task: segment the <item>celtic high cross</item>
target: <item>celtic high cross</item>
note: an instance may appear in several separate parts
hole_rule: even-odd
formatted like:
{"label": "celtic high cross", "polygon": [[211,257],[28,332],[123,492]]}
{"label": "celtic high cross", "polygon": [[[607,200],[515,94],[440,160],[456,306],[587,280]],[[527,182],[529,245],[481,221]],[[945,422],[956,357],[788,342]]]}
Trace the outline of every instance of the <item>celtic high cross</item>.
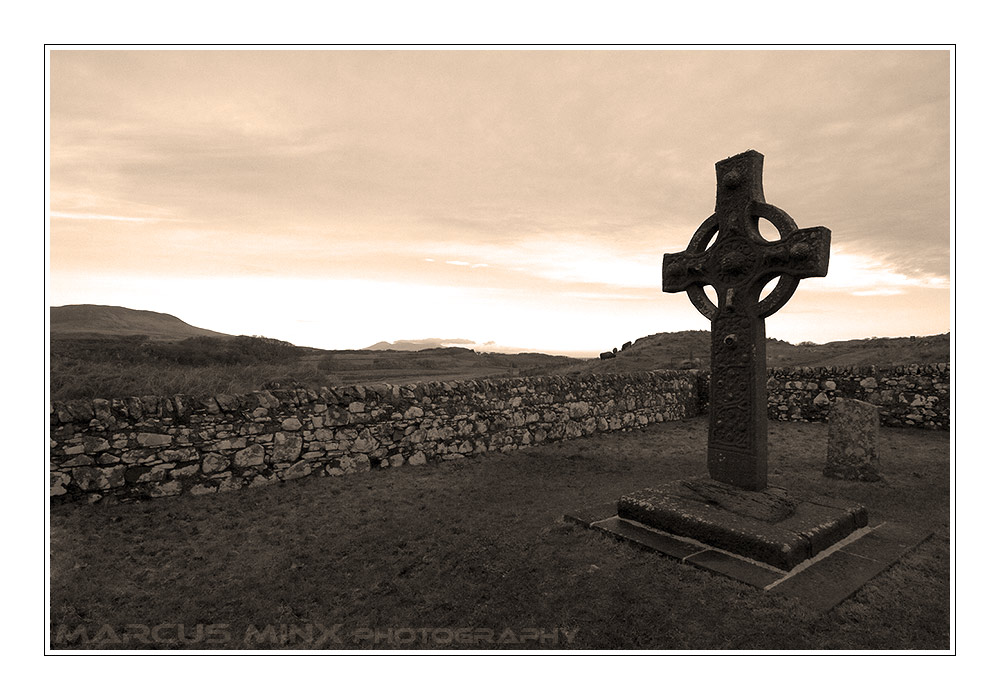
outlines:
{"label": "celtic high cross", "polygon": [[[826,276],[829,261],[830,231],[824,227],[798,229],[793,219],[780,209],[765,202],[762,183],[763,155],[751,150],[716,163],[717,189],[715,213],[701,224],[684,252],[664,255],[662,273],[663,292],[685,292],[698,311],[711,320],[711,376],[709,398],[708,470],[712,479],[758,492],[767,487],[767,411],[764,319],[782,307],[791,298],[801,278]],[[774,224],[781,240],[768,241],[759,234],[758,221],[762,218]],[[766,284],[777,276],[779,282],[765,298],[759,298]],[[718,306],[709,299],[703,286],[714,286]]]}

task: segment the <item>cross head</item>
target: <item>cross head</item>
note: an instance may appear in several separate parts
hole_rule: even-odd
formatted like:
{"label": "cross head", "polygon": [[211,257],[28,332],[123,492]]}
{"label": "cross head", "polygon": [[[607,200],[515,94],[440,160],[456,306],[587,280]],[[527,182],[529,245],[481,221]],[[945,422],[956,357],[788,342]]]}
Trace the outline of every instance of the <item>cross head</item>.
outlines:
{"label": "cross head", "polygon": [[[717,187],[715,212],[698,228],[684,252],[663,255],[662,286],[663,292],[686,292],[693,305],[711,321],[711,376],[709,394],[708,468],[711,479],[758,492],[767,487],[767,417],[765,335],[764,319],[789,301],[801,278],[826,276],[830,250],[830,230],[824,227],[799,229],[787,213],[765,202],[762,181],[764,155],[751,150],[716,163]],[[759,219],[770,221],[781,235],[778,241],[766,241],[759,232]],[[772,291],[761,299],[765,286],[775,278],[779,279]],[[718,303],[713,303],[704,290],[707,285],[713,286]]]}

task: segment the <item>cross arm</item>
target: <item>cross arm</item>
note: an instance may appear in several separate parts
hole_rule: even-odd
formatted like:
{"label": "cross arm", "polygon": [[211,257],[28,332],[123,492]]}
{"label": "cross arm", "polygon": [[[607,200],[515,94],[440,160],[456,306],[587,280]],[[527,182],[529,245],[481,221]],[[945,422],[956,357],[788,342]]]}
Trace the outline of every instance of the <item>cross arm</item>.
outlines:
{"label": "cross arm", "polygon": [[814,227],[795,231],[780,240],[762,245],[763,259],[761,269],[769,279],[779,275],[787,275],[800,279],[811,277],[821,277],[827,274],[829,262],[831,231],[825,227]]}
{"label": "cross arm", "polygon": [[828,268],[830,249],[830,230],[824,227],[816,227],[804,229],[797,229],[783,236],[780,241],[766,244],[763,248],[763,271],[757,276],[753,296],[757,296],[769,280],[779,276],[778,284],[771,293],[757,303],[755,307],[756,314],[763,318],[774,313],[788,302],[797,287],[798,282],[801,278],[826,276]]}
{"label": "cross arm", "polygon": [[711,283],[707,271],[707,255],[703,252],[684,251],[679,253],[669,254],[664,254],[662,268],[662,291],[667,292],[681,292],[694,285],[702,285]]}
{"label": "cross arm", "polygon": [[718,230],[717,217],[714,213],[704,221],[695,233],[686,249],[682,252],[664,254],[662,268],[662,291],[670,293],[699,289],[706,284],[712,284],[709,255],[706,249]]}

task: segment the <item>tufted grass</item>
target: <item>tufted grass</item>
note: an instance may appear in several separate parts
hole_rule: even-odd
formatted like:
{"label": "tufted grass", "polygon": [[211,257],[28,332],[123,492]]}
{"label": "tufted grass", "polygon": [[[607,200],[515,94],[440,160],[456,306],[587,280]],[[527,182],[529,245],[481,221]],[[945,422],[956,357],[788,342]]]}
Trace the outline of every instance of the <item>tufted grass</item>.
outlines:
{"label": "tufted grass", "polygon": [[[738,650],[949,649],[949,436],[942,432],[882,429],[882,484],[841,483],[822,478],[826,425],[770,423],[772,482],[865,503],[874,517],[934,528],[935,535],[833,610],[819,616],[792,600],[640,551],[562,522],[562,515],[586,505],[612,501],[628,490],[702,472],[707,423],[700,418],[651,426],[633,433],[610,434],[456,461],[331,478],[307,478],[279,486],[204,497],[185,496],[132,504],[56,506],[51,513],[50,601],[52,646],[58,649],[411,649],[415,650],[592,649]],[[507,628],[518,637],[526,628],[570,630],[555,641],[499,638]],[[73,632],[83,626],[91,641],[59,639],[60,630]],[[389,640],[371,637],[389,629],[418,630]],[[245,637],[249,627],[264,632],[272,624],[275,637]],[[453,639],[458,629],[478,630],[479,639]],[[197,625],[215,625],[197,643]]]}

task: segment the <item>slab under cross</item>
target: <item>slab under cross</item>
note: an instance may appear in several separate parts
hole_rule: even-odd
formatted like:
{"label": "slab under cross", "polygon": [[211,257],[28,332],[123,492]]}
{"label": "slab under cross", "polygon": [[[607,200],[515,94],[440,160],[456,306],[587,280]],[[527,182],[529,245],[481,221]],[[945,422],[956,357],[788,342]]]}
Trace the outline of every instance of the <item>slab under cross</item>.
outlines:
{"label": "slab under cross", "polygon": [[[716,163],[717,191],[715,212],[698,228],[684,252],[663,255],[662,288],[664,292],[686,291],[693,305],[711,321],[711,376],[709,398],[708,470],[712,479],[750,490],[760,491],[767,487],[767,416],[765,338],[764,319],[778,310],[791,298],[801,278],[826,276],[830,249],[830,230],[824,227],[799,229],[788,214],[765,202],[762,183],[763,155],[751,150]],[[773,223],[781,238],[770,242],[760,235],[758,223],[762,218]],[[760,298],[766,284],[777,277],[779,282],[767,296]],[[711,301],[704,290],[705,284],[714,287],[718,305]]]}

